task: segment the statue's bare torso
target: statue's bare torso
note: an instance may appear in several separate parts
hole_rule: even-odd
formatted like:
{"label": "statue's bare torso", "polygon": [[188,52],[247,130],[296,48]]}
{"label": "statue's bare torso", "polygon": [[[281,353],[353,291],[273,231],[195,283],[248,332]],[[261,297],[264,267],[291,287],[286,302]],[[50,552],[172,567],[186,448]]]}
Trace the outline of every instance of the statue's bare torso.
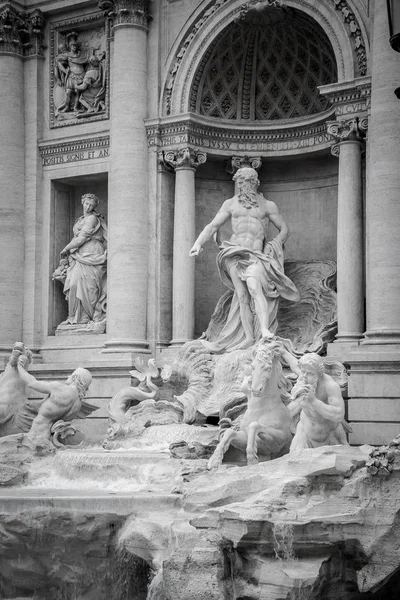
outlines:
{"label": "statue's bare torso", "polygon": [[230,240],[231,242],[243,247],[258,251],[262,251],[265,243],[265,232],[269,222],[269,215],[268,204],[272,204],[267,201],[263,196],[258,194],[257,197],[258,206],[247,208],[239,201],[238,196],[235,196],[224,203],[222,210],[225,208],[230,214],[231,218],[231,225],[233,234]]}

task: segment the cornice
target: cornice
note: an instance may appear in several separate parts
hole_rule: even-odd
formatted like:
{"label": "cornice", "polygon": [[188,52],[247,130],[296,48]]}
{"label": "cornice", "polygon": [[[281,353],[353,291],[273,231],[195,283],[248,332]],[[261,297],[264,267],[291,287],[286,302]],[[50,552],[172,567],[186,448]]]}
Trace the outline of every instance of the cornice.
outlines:
{"label": "cornice", "polygon": [[331,84],[318,87],[320,93],[327,97],[334,108],[337,118],[345,118],[351,115],[360,116],[367,114],[370,108],[371,96],[371,77],[367,76],[349,81]]}
{"label": "cornice", "polygon": [[76,139],[67,141],[43,142],[39,142],[39,150],[42,160],[43,166],[51,166],[76,162],[100,158],[105,158],[109,156],[110,140],[110,135],[100,135],[102,136]]}
{"label": "cornice", "polygon": [[241,123],[229,121],[225,122],[218,121],[190,113],[178,116],[163,117],[158,119],[150,119],[145,122],[149,146],[158,149],[163,149],[191,146],[206,151],[210,154],[225,156],[233,152],[239,156],[247,156],[251,151],[259,155],[288,155],[320,150],[330,146],[330,139],[326,130],[326,122],[334,117],[334,108],[324,113],[299,120],[295,119],[277,122],[262,122]]}

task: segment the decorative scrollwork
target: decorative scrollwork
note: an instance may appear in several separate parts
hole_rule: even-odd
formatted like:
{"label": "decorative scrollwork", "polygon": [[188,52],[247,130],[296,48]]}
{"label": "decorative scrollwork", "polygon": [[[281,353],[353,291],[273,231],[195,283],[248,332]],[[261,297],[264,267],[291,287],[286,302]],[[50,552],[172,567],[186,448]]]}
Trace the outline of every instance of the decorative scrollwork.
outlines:
{"label": "decorative scrollwork", "polygon": [[172,150],[165,152],[164,157],[164,161],[175,169],[180,168],[197,168],[201,164],[205,163],[207,159],[207,154],[199,150],[195,150],[187,147],[180,149]]}

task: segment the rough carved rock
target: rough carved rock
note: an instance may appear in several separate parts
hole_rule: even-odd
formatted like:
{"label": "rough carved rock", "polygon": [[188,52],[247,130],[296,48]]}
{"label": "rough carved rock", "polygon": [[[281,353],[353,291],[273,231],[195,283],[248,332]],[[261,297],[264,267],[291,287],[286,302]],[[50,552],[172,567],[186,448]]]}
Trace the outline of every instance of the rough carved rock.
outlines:
{"label": "rough carved rock", "polygon": [[[253,599],[310,598],[317,600],[332,598],[360,599],[360,594],[381,588],[399,567],[400,561],[396,549],[400,533],[397,515],[400,508],[400,452],[396,451],[392,477],[372,477],[365,467],[371,447],[356,448],[335,446],[307,450],[256,466],[227,468],[222,467],[211,475],[203,475],[185,485],[185,511],[206,511],[191,520],[191,524],[198,528],[204,537],[214,537],[214,547],[221,548],[220,565],[225,561],[230,565],[231,577],[234,581],[236,597]],[[175,585],[176,576],[164,569],[164,575],[171,598],[183,598]],[[193,567],[198,578],[202,576],[201,558]],[[185,564],[185,549],[177,553],[177,563]],[[204,559],[204,578],[209,579],[209,563]],[[190,564],[192,549],[186,551],[186,564]],[[191,581],[190,567],[184,574]],[[221,594],[220,598],[231,598]]]}
{"label": "rough carved rock", "polygon": [[20,485],[24,483],[27,477],[27,471],[4,463],[0,462],[0,486],[16,486]]}
{"label": "rough carved rock", "polygon": [[184,441],[173,443],[169,446],[170,454],[173,458],[187,459],[191,460],[200,459],[205,459],[210,458],[214,451],[217,445],[217,440],[207,445],[205,445],[199,442],[195,441],[191,443]]}

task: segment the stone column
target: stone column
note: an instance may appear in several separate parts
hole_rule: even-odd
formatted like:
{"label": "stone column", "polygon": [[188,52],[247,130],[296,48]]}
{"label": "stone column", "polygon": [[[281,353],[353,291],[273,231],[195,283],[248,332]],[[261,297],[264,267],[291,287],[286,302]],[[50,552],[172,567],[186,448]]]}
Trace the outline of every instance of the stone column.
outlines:
{"label": "stone column", "polygon": [[358,342],[362,336],[364,331],[363,255],[363,234],[362,151],[364,147],[364,139],[367,126],[367,119],[360,120],[357,118],[342,122],[328,123],[328,132],[338,143],[332,147],[332,154],[339,157],[338,194],[337,247],[337,290],[338,324],[337,342]]}
{"label": "stone column", "polygon": [[206,154],[189,148],[185,148],[176,151],[166,152],[165,161],[175,169],[175,198],[174,221],[173,266],[173,337],[171,345],[180,346],[194,337],[194,331],[195,315],[194,311],[195,297],[195,260],[188,255],[195,239],[195,172],[197,167],[206,161]]}
{"label": "stone column", "polygon": [[0,355],[8,354],[15,341],[22,340],[24,265],[24,212],[25,202],[24,193],[25,169],[24,146],[25,139],[23,55],[23,47],[20,32],[23,25],[22,16],[8,3],[0,5],[0,86],[0,112],[2,122],[0,140],[0,294]]}
{"label": "stone column", "polygon": [[400,344],[400,312],[399,308],[400,290],[400,100],[396,98],[394,91],[400,84],[400,55],[392,50],[389,43],[389,33],[386,6],[384,0],[375,0],[373,26],[371,112],[369,127],[369,165],[370,175],[366,203],[366,236],[367,270],[366,291],[367,321],[366,344]]}
{"label": "stone column", "polygon": [[103,0],[98,3],[113,20],[113,31],[114,39],[111,72],[111,156],[109,180],[108,224],[109,228],[107,334],[104,352],[119,352],[146,351],[148,347],[146,329],[147,323],[148,251],[148,161],[147,138],[144,123],[148,108],[147,85],[147,38],[149,15],[149,0]]}

